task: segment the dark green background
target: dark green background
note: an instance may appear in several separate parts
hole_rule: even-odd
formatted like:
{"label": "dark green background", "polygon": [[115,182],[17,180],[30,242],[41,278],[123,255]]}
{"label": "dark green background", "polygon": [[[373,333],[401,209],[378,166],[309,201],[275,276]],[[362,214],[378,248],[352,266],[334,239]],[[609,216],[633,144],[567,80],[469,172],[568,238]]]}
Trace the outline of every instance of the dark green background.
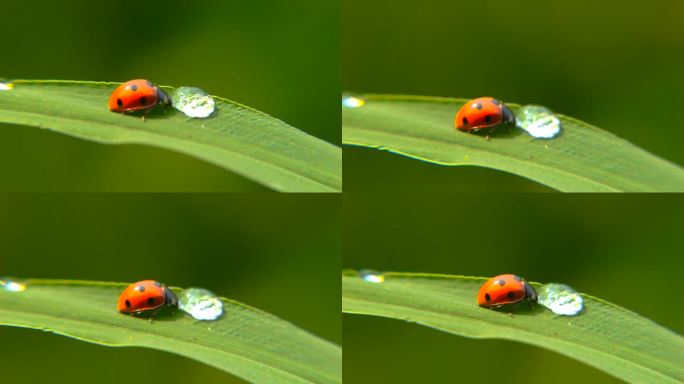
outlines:
{"label": "dark green background", "polygon": [[[0,198],[0,276],[10,275],[37,278],[58,278],[130,282],[153,278],[177,287],[199,286],[273,314],[325,339],[341,344],[340,294],[339,272],[341,255],[339,198],[304,196],[287,199],[273,199],[269,196],[160,195],[121,195],[7,196]],[[173,383],[224,383],[243,382],[219,370],[173,354],[141,348],[108,348],[34,330],[0,327],[0,366],[3,382],[28,383],[44,382],[97,383],[146,382]],[[130,365],[150,368],[136,369],[134,377],[130,375]]]}
{"label": "dark green background", "polygon": [[[649,2],[540,0],[509,1],[491,0],[432,0],[418,1],[344,0],[342,20],[342,89],[349,92],[393,93],[461,97],[491,96],[519,104],[542,104],[560,113],[581,119],[618,135],[660,156],[679,164],[684,164],[681,106],[684,99],[684,2],[673,0],[654,0]],[[499,172],[480,168],[446,168],[372,150],[347,147],[345,151],[345,190],[393,190],[544,191],[548,189],[529,181]]]}
{"label": "dark green background", "polygon": [[[523,195],[469,194],[457,195],[415,194],[393,196],[367,196],[350,194],[344,198],[343,263],[344,268],[468,275],[487,277],[505,273],[515,273],[537,283],[559,282],[627,308],[679,333],[684,333],[684,310],[677,303],[680,295],[677,289],[684,263],[681,257],[684,250],[684,203],[679,196],[583,196]],[[356,383],[548,383],[615,383],[619,381],[591,367],[544,349],[508,341],[470,339],[395,320],[353,315],[343,315],[345,382]]]}
{"label": "dark green background", "polygon": [[[198,0],[97,1],[85,0],[28,0],[2,2],[0,78],[124,81],[142,77],[163,85],[200,87],[212,94],[222,96],[265,112],[326,141],[336,143],[340,142],[339,69],[340,2],[311,0],[274,1],[264,0],[238,0],[232,1]],[[198,160],[168,151],[133,145],[119,146],[100,145],[29,127],[0,124],[0,191],[260,191],[264,188],[244,178]]]}

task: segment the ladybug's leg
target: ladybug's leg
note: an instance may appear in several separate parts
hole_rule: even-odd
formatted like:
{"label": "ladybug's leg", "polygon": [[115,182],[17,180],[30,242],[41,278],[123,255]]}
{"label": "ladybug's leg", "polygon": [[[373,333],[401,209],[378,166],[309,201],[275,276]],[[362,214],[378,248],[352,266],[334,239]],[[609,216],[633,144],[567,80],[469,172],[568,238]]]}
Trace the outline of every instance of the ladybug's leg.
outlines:
{"label": "ladybug's leg", "polygon": [[509,316],[513,317],[513,313],[520,305],[520,304],[525,300],[517,302],[513,307],[512,306],[510,313],[509,311]]}
{"label": "ladybug's leg", "polygon": [[149,318],[149,322],[152,323],[154,318],[158,313],[162,307],[160,307],[154,311],[150,316]]}

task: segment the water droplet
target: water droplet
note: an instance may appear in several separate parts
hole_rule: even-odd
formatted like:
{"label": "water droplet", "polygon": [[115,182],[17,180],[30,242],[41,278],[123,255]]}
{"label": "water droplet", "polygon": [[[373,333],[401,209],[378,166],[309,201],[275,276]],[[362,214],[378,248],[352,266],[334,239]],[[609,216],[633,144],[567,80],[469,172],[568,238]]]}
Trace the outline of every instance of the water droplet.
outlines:
{"label": "water droplet", "polygon": [[580,313],[583,309],[583,299],[579,293],[567,285],[555,283],[550,283],[542,286],[538,291],[538,302],[558,315],[570,316],[574,316]]}
{"label": "water droplet", "polygon": [[21,292],[27,290],[27,285],[23,282],[10,278],[2,277],[4,278],[0,278],[0,288],[4,289],[11,292]]}
{"label": "water droplet", "polygon": [[561,131],[561,122],[550,109],[542,106],[532,105],[528,105],[521,108],[516,114],[516,126],[535,138],[544,139],[550,139],[556,137]]}
{"label": "water droplet", "polygon": [[202,89],[194,87],[179,87],[174,91],[172,98],[172,106],[186,115],[186,116],[194,118],[205,118],[210,116],[215,110],[215,103],[212,97]]}
{"label": "water droplet", "polygon": [[342,103],[343,106],[349,108],[358,108],[364,106],[367,102],[362,98],[351,96],[343,96]]}
{"label": "water droplet", "polygon": [[188,288],[179,294],[179,308],[193,317],[198,320],[215,320],[219,318],[223,315],[223,304],[220,298],[212,292],[201,288]]}
{"label": "water droplet", "polygon": [[367,269],[363,269],[358,272],[360,278],[367,282],[376,283],[382,283],[385,281],[385,277],[379,272],[372,270]]}
{"label": "water droplet", "polygon": [[8,80],[0,79],[0,91],[5,91],[14,89],[14,84]]}

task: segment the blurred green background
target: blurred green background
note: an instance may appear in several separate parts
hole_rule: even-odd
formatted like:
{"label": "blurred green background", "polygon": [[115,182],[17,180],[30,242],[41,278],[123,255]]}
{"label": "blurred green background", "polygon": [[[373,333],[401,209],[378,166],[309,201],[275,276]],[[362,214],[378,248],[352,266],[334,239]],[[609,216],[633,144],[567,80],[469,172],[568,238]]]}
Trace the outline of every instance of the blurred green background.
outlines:
{"label": "blurred green background", "polygon": [[[0,27],[3,54],[0,63],[0,78],[124,81],[142,77],[162,85],[195,86],[265,112],[330,143],[340,143],[339,67],[340,10],[337,1],[299,0],[286,1],[252,0],[219,1],[207,0],[92,1],[88,0],[29,0],[4,2]],[[91,143],[35,128],[0,124],[0,172],[3,176],[0,191],[264,191],[262,187],[242,177],[196,159],[164,150],[132,145],[110,146]]]}
{"label": "blurred green background", "polygon": [[[0,199],[0,276],[79,279],[127,282],[150,278],[178,287],[199,286],[273,314],[327,340],[341,344],[340,294],[339,274],[341,255],[339,198],[305,196],[288,199],[274,199],[270,195],[242,196],[238,199],[224,195],[102,195],[5,196]],[[169,353],[139,348],[109,348],[34,330],[0,327],[0,366],[3,382],[26,383],[50,382],[89,383],[120,383],[126,381],[172,383],[240,383],[244,382],[212,367]],[[120,368],[136,361],[145,361],[144,366],[157,368],[138,370],[134,378]]]}
{"label": "blurred green background", "polygon": [[[494,96],[508,102],[542,104],[557,112],[583,120],[616,134],[664,158],[679,164],[684,164],[682,120],[678,117],[684,93],[684,1],[656,0],[645,2],[602,1],[530,0],[510,2],[495,0],[464,1],[458,0],[393,1],[367,0],[344,0],[342,22],[342,89],[349,92],[392,93],[474,98],[480,96]],[[445,168],[371,150],[345,147],[345,190],[390,190],[545,191],[549,189],[527,180],[492,170],[466,167]]]}
{"label": "blurred green background", "polygon": [[[393,197],[350,194],[345,196],[342,240],[344,244],[343,263],[344,268],[468,275],[488,277],[504,273],[515,273],[537,283],[560,282],[634,311],[680,334],[684,334],[684,309],[676,303],[679,294],[672,290],[681,279],[684,223],[684,201],[676,195],[591,196],[516,195],[480,194],[447,195],[429,194],[400,195]],[[470,339],[395,320],[353,315],[343,315],[345,383],[443,383],[452,382],[475,383],[615,383],[622,382],[596,369],[547,350],[508,341]]]}

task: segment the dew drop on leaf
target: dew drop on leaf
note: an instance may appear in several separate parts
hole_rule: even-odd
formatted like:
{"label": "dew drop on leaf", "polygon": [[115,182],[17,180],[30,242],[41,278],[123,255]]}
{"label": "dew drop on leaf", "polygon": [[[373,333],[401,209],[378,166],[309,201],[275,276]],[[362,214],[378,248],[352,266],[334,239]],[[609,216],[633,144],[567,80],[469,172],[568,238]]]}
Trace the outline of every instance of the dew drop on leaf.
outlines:
{"label": "dew drop on leaf", "polygon": [[525,105],[516,114],[516,126],[535,138],[542,139],[551,139],[559,135],[561,131],[561,122],[551,110],[545,107],[536,105]]}
{"label": "dew drop on leaf", "polygon": [[173,107],[186,115],[186,116],[194,118],[205,118],[211,116],[215,110],[215,101],[207,92],[199,88],[193,87],[179,87],[174,91],[172,98],[172,103]]}
{"label": "dew drop on leaf", "polygon": [[359,277],[363,280],[367,282],[374,283],[382,283],[386,280],[382,273],[372,270],[367,269],[363,269],[358,272]]}
{"label": "dew drop on leaf", "polygon": [[179,308],[193,317],[198,320],[204,320],[209,321],[219,319],[224,313],[223,303],[219,297],[212,292],[208,290],[200,288],[188,288],[180,293],[179,298]]}
{"label": "dew drop on leaf", "polygon": [[2,277],[0,280],[0,288],[1,288],[7,291],[14,292],[21,292],[27,290],[27,285],[23,282],[10,278]]}
{"label": "dew drop on leaf", "polygon": [[364,106],[366,102],[364,99],[358,97],[350,96],[343,96],[342,103],[343,107],[350,108],[358,108]]}
{"label": "dew drop on leaf", "polygon": [[572,288],[564,284],[550,283],[542,286],[538,291],[538,303],[554,312],[556,314],[566,316],[576,316],[584,309],[582,296]]}
{"label": "dew drop on leaf", "polygon": [[2,79],[0,79],[0,91],[6,91],[14,89],[14,85],[12,82]]}

